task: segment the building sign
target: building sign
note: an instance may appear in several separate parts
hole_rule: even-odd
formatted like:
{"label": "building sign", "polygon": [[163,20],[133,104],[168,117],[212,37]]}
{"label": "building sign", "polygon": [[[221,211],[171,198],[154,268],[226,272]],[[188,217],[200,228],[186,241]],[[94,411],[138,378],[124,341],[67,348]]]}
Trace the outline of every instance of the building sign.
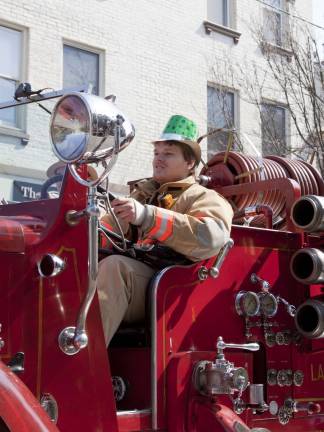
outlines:
{"label": "building sign", "polygon": [[40,199],[41,193],[41,189],[42,185],[38,184],[30,183],[31,182],[14,181],[13,184],[13,201],[16,201],[20,202]]}
{"label": "building sign", "polygon": [[41,189],[42,185],[28,182],[17,181],[13,181],[13,201],[20,202],[40,199],[41,195]]}

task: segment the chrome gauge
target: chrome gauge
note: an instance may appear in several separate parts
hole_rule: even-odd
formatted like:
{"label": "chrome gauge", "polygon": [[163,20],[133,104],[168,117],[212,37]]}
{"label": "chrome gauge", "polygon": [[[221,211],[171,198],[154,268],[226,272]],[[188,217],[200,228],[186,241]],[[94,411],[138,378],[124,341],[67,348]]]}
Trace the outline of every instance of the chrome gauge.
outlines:
{"label": "chrome gauge", "polygon": [[260,306],[262,314],[267,317],[272,317],[277,314],[278,306],[278,302],[276,297],[272,294],[268,292],[261,292],[263,293],[259,293]]}
{"label": "chrome gauge", "polygon": [[260,302],[259,298],[257,294],[251,291],[240,291],[237,295],[235,299],[235,307],[238,314],[241,315],[251,317],[258,315],[260,308]]}

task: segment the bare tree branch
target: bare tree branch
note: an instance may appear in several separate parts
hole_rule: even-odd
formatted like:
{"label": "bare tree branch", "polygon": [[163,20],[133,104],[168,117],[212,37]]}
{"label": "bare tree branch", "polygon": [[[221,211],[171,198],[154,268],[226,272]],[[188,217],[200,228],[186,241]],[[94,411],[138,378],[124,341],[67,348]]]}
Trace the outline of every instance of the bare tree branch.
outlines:
{"label": "bare tree branch", "polygon": [[[263,53],[265,66],[259,63],[245,64],[239,64],[228,57],[226,80],[219,70],[214,69],[216,82],[221,85],[227,85],[230,77],[231,86],[239,91],[239,97],[243,100],[254,105],[258,109],[260,116],[259,130],[262,130],[263,143],[279,154],[296,154],[304,158],[316,153],[316,163],[324,176],[324,65],[321,63],[318,48],[314,39],[306,24],[301,25],[291,21],[283,34],[278,34],[278,25],[283,23],[277,17],[271,18],[271,14],[267,13],[267,31],[261,26],[256,26],[252,29],[253,37]],[[295,132],[290,148],[284,143],[278,131],[278,113],[271,109],[271,101],[278,102],[278,106],[284,107],[289,114]],[[265,37],[272,37],[271,43]],[[275,26],[271,29],[269,25]]]}

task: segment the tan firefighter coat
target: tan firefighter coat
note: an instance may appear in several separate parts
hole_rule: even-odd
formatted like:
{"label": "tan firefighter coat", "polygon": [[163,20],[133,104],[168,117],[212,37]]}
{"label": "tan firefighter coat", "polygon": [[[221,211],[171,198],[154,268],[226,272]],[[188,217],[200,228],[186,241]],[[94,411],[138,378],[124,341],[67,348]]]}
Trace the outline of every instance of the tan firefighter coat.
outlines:
{"label": "tan firefighter coat", "polygon": [[[220,249],[229,238],[233,212],[229,203],[220,195],[214,191],[197,184],[192,175],[180,181],[167,183],[160,186],[152,179],[139,180],[136,184],[130,196],[145,205],[146,211],[144,220],[139,229],[139,243],[148,244],[158,242],[184,255],[192,261],[197,261],[211,257],[217,254]],[[101,220],[115,227],[111,215],[105,215]],[[128,230],[127,227],[123,227],[125,234]]]}

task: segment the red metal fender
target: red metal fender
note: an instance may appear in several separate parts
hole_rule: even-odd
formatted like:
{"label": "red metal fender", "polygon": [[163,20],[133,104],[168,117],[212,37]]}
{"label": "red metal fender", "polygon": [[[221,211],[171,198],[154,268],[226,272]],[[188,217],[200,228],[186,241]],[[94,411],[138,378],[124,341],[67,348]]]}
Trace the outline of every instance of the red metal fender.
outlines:
{"label": "red metal fender", "polygon": [[22,381],[0,360],[0,416],[4,421],[11,432],[60,432],[56,426],[50,419],[35,397]]}

